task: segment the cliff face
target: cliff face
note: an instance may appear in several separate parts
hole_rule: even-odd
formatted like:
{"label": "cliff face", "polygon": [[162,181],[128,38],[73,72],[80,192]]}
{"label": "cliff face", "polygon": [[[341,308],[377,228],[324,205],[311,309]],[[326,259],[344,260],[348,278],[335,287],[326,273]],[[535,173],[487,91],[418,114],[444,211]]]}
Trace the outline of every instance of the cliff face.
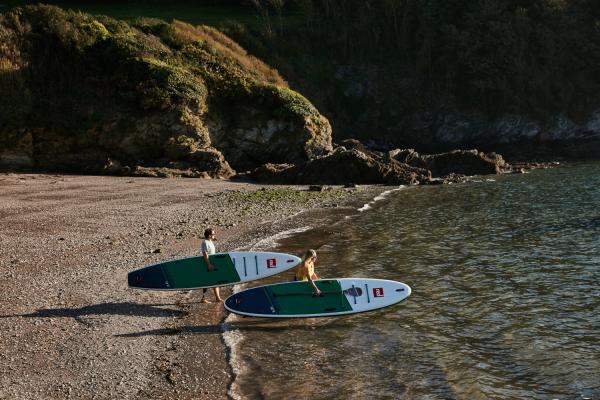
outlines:
{"label": "cliff face", "polygon": [[[336,142],[348,135],[358,137],[365,142],[375,142],[387,148],[402,147],[414,147],[424,151],[447,151],[452,149],[477,147],[489,151],[501,151],[505,154],[526,160],[541,154],[547,157],[560,156],[579,158],[600,158],[600,108],[593,108],[575,118],[564,111],[543,118],[531,114],[524,109],[507,112],[500,110],[495,116],[472,107],[469,111],[461,111],[460,107],[439,99],[418,109],[409,110],[407,105],[417,99],[411,88],[404,91],[400,84],[376,66],[359,68],[340,67],[332,73],[331,87],[319,89],[323,96],[335,97],[337,101],[311,99],[326,105],[319,109],[328,115],[334,128]],[[306,89],[307,94],[315,89]]]}
{"label": "cliff face", "polygon": [[[234,24],[227,25],[227,32],[245,47],[278,69],[292,85],[308,96],[332,124],[336,141],[351,137],[376,142],[382,148],[411,147],[428,152],[476,146],[481,149],[521,151],[524,143],[531,149],[524,156],[535,156],[540,146],[547,148],[547,156],[560,155],[565,144],[572,148],[572,155],[600,157],[600,132],[597,121],[600,108],[600,2],[593,0],[552,1],[542,0],[521,1],[507,0],[483,1],[448,0],[411,1],[405,0],[368,1],[358,0],[304,0],[294,3],[294,23],[283,24],[273,31],[266,14],[262,26],[252,28]],[[597,152],[588,151],[591,143]]]}
{"label": "cliff face", "polygon": [[177,21],[170,24],[154,19],[139,19],[130,24],[110,18],[66,11],[50,6],[27,6],[0,16],[0,167],[123,173],[167,167],[191,176],[230,177],[238,170],[252,169],[267,162],[302,162],[331,150],[331,128],[328,121],[301,95],[289,89],[279,74],[246,52],[228,37],[209,27],[196,27]]}

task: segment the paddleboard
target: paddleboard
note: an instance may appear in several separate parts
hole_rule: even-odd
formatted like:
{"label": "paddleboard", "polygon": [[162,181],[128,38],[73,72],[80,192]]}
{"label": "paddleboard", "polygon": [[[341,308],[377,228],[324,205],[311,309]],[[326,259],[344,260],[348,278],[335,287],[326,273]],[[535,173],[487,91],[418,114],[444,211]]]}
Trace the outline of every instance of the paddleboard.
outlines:
{"label": "paddleboard", "polygon": [[232,295],[225,300],[225,308],[231,312],[246,316],[284,318],[320,317],[350,314],[374,310],[395,304],[407,298],[411,293],[411,288],[406,284],[391,280],[360,278],[340,278],[338,279],[326,279],[314,281],[321,292],[322,296],[315,296],[313,288],[307,281],[282,283],[260,286],[241,291]]}
{"label": "paddleboard", "polygon": [[132,271],[128,275],[128,287],[139,289],[166,290],[184,290],[232,285],[259,279],[283,272],[298,265],[302,260],[298,257],[290,254],[269,252],[229,252],[210,255],[209,258],[214,269],[208,272],[206,262],[202,256],[196,256],[162,262]]}

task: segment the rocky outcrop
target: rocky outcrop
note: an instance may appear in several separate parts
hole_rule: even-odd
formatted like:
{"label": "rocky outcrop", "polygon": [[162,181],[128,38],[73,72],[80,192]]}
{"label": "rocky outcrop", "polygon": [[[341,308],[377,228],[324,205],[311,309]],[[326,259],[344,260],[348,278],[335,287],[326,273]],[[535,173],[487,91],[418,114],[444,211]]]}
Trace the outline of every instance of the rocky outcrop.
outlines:
{"label": "rocky outcrop", "polygon": [[463,143],[495,145],[514,143],[533,142],[540,143],[581,141],[586,140],[600,140],[600,110],[597,110],[586,119],[578,123],[564,115],[559,115],[549,121],[542,123],[530,117],[519,115],[507,115],[491,120],[478,113],[449,113],[443,117],[432,121],[432,126],[435,130],[435,138],[441,143],[452,146]]}
{"label": "rocky outcrop", "polygon": [[289,89],[278,73],[248,54],[229,38],[211,27],[196,27],[177,21],[169,24],[159,20],[140,18],[130,24],[103,16],[93,16],[41,5],[13,9],[0,17],[0,168],[20,169],[30,168],[60,171],[123,174],[139,173],[164,175],[167,168],[179,175],[229,178],[239,170],[253,169],[267,162],[285,162],[302,163],[331,151],[331,128],[328,121],[301,95]]}
{"label": "rocky outcrop", "polygon": [[[484,151],[499,151],[511,161],[552,160],[561,159],[600,159],[600,110],[597,99],[576,112],[566,102],[554,110],[571,110],[569,116],[566,111],[554,113],[543,105],[534,112],[530,109],[509,113],[496,110],[492,113],[479,111],[476,105],[467,111],[452,98],[438,97],[439,103],[420,103],[411,99],[420,97],[424,92],[418,88],[419,83],[415,76],[398,75],[396,67],[389,69],[382,64],[352,64],[345,65],[341,64],[329,72],[332,78],[326,87],[311,88],[309,93],[320,103],[342,134],[359,135],[366,143],[370,140],[383,144],[385,148],[412,147],[422,152],[439,152],[459,148],[477,148]],[[579,75],[576,82],[582,82]]]}
{"label": "rocky outcrop", "polygon": [[449,152],[431,155],[421,155],[412,149],[400,150],[394,150],[389,153],[390,157],[400,162],[416,167],[430,170],[432,177],[443,177],[453,174],[458,174],[467,176],[493,174],[499,174],[510,169],[509,165],[505,162],[502,156],[495,153],[490,153],[486,154],[477,150],[456,150]]}
{"label": "rocky outcrop", "polygon": [[12,151],[10,150],[7,150],[0,152],[0,169],[7,169],[28,170],[33,168],[34,164],[32,158],[27,154],[23,152]]}
{"label": "rocky outcrop", "polygon": [[562,114],[548,120],[542,121],[523,115],[511,114],[493,118],[487,117],[481,113],[464,113],[447,110],[434,113],[422,113],[400,118],[398,124],[389,128],[386,138],[382,136],[378,139],[389,141],[388,147],[400,143],[423,149],[446,149],[472,147],[487,150],[500,151],[511,160],[519,160],[569,158],[579,159],[583,158],[598,159],[600,146],[600,108],[578,122]]}
{"label": "rocky outcrop", "polygon": [[[279,87],[262,88],[262,97],[270,98],[268,103],[256,97],[256,103],[262,103],[262,108],[231,104],[227,108],[228,116],[209,123],[209,131],[212,142],[225,156],[234,169],[241,171],[252,169],[266,163],[304,163],[310,159],[326,154],[332,150],[331,128],[326,118],[320,115],[311,103],[300,95],[288,89]],[[294,111],[286,106],[293,103],[300,108]]]}
{"label": "rocky outcrop", "polygon": [[20,132],[6,137],[5,140],[10,141],[12,145],[0,147],[0,168],[27,170],[34,167],[34,163],[32,151],[32,143],[33,137],[31,133],[27,132]]}
{"label": "rocky outcrop", "polygon": [[359,150],[354,148],[348,149],[340,145],[331,154],[311,160],[303,165],[277,165],[269,164],[258,168],[248,175],[249,178],[262,182],[290,184],[347,184],[352,183],[359,184],[363,183],[378,184],[417,184],[427,182],[432,178],[429,171],[404,164],[392,159],[373,152]]}
{"label": "rocky outcrop", "polygon": [[362,184],[366,183],[399,184],[428,184],[459,183],[467,181],[469,176],[478,175],[498,174],[511,171],[510,165],[504,161],[503,156],[493,153],[486,154],[477,150],[457,150],[441,154],[422,155],[411,149],[382,152],[370,150],[358,140],[350,139],[344,141],[328,155],[316,158],[304,164],[266,164],[243,176],[260,182],[290,184]]}

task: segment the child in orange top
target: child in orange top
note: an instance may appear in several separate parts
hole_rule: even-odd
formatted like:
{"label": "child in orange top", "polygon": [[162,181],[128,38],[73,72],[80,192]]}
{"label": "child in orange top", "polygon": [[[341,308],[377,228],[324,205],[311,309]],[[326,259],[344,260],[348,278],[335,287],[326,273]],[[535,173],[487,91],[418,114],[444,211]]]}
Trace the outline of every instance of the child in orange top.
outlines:
{"label": "child in orange top", "polygon": [[318,278],[314,271],[314,264],[317,258],[316,250],[311,249],[306,252],[303,260],[299,266],[296,273],[294,281],[300,281],[307,280],[313,288],[316,296],[321,294],[321,292],[315,284],[314,280]]}

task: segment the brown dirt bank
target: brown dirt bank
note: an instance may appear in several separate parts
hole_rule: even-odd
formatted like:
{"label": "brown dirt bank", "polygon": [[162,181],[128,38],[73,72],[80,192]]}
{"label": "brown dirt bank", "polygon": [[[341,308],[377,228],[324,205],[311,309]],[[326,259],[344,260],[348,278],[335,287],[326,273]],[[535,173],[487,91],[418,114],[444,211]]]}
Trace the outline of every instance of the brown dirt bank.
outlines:
{"label": "brown dirt bank", "polygon": [[261,185],[217,180],[79,176],[1,173],[0,178],[0,270],[4,276],[0,285],[0,399],[58,398],[198,398],[215,399],[226,398],[231,375],[219,326],[225,314],[220,304],[200,304],[198,293],[134,291],[126,287],[126,272],[156,261],[196,254],[204,227],[214,226],[219,234],[218,251],[247,248],[259,240],[291,227],[302,220],[301,210],[359,205],[387,188],[380,186],[307,193],[302,186],[269,186],[263,191]]}

